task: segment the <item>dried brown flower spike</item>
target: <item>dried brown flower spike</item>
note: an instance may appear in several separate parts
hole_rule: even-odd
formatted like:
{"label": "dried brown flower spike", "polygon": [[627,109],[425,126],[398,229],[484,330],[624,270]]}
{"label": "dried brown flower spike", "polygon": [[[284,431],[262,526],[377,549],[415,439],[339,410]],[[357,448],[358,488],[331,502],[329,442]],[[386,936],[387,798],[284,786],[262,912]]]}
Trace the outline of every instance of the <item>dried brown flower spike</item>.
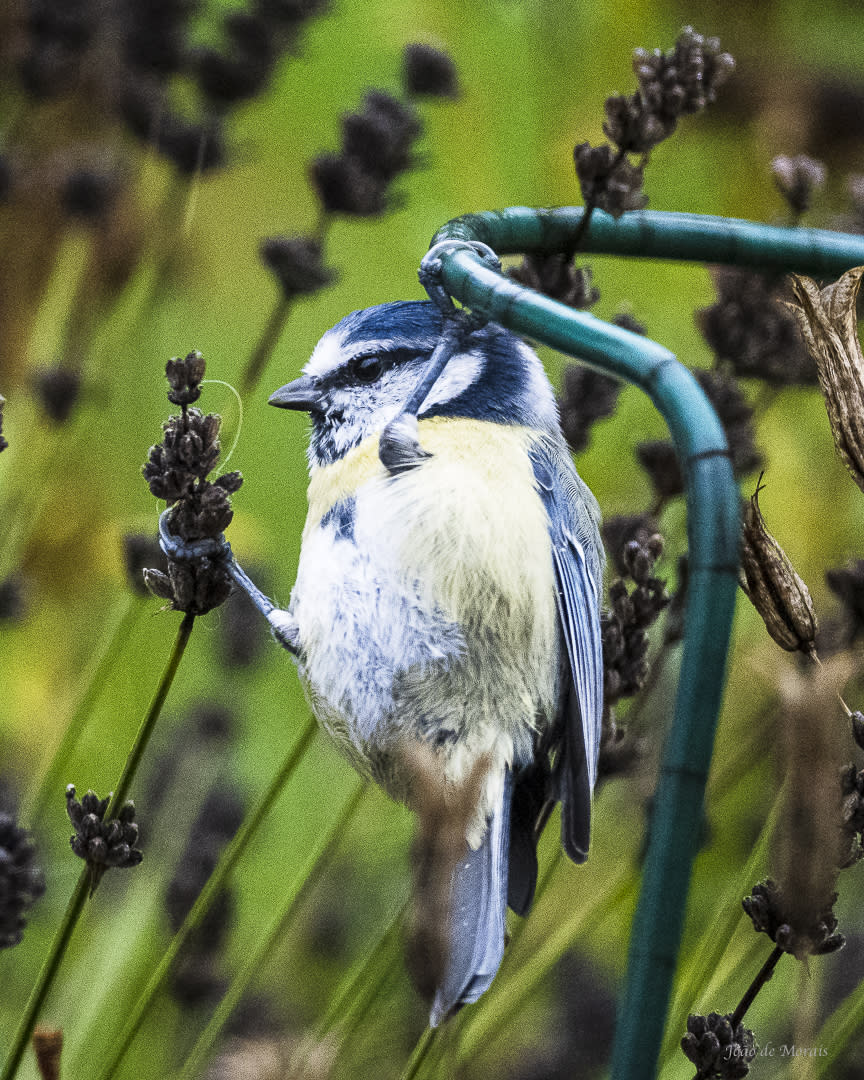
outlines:
{"label": "dried brown flower spike", "polygon": [[800,651],[815,657],[815,639],[818,628],[817,619],[808,588],[797,573],[783,550],[767,529],[759,507],[758,497],[762,488],[760,481],[743,513],[742,549],[743,589],[764,621],[769,634],[786,651]]}
{"label": "dried brown flower spike", "polygon": [[63,1042],[63,1033],[61,1029],[38,1027],[33,1032],[32,1041],[40,1076],[44,1080],[60,1080],[60,1067]]}
{"label": "dried brown flower spike", "polygon": [[815,361],[837,451],[849,469],[857,485],[864,491],[864,360],[857,330],[856,301],[864,266],[848,270],[837,282],[822,289],[810,278],[791,274],[792,290],[798,302],[787,305],[798,321],[809,351]]}

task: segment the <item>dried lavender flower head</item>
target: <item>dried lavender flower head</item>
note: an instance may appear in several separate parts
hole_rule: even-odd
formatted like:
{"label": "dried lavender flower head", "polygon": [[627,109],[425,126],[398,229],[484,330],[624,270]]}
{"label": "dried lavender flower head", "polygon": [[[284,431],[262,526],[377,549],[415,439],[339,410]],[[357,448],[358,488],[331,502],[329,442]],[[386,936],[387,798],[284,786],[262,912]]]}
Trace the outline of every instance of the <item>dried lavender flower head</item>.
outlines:
{"label": "dried lavender flower head", "polygon": [[739,1022],[733,1030],[732,1024],[733,1014],[721,1015],[713,1012],[706,1015],[690,1015],[687,1021],[687,1032],[681,1041],[681,1047],[685,1055],[696,1066],[698,1076],[716,1078],[720,1080],[737,1080],[749,1074],[750,1065],[758,1050],[753,1033]]}
{"label": "dried lavender flower head", "polygon": [[181,560],[169,559],[167,574],[155,569],[145,570],[144,577],[149,589],[177,610],[196,615],[204,614],[223,603],[231,592],[231,579],[227,568],[222,535],[234,516],[229,496],[241,488],[242,476],[236,472],[223,474],[212,481],[207,478],[219,460],[221,418],[214,414],[204,414],[187,403],[199,396],[205,367],[202,355],[193,351],[184,360],[172,359],[166,366],[170,401],[181,405],[182,414],[173,416],[163,425],[163,441],[152,447],[142,472],[152,494],[168,503],[171,509],[168,519],[168,531],[187,544],[208,540],[213,541],[212,553]]}
{"label": "dried lavender flower head", "polygon": [[168,398],[171,403],[184,407],[197,401],[201,394],[200,385],[204,377],[206,365],[203,356],[198,352],[191,352],[183,359],[175,358],[168,361],[166,365],[166,376],[170,387]]}
{"label": "dried lavender flower head", "polygon": [[[601,624],[604,666],[604,695],[607,706],[611,707],[622,698],[634,696],[644,685],[649,669],[647,658],[648,644],[647,631],[669,602],[664,581],[654,575],[654,568],[663,551],[662,537],[651,529],[653,519],[647,516],[607,522],[604,538],[612,547],[613,561],[624,573],[608,587],[609,609],[601,615]],[[626,580],[629,576],[636,585],[628,592]]]}
{"label": "dried lavender flower head", "polygon": [[139,865],[144,855],[135,847],[138,837],[138,828],[134,821],[135,809],[133,802],[128,801],[120,808],[117,818],[105,821],[105,814],[110,803],[110,796],[101,800],[93,791],[88,791],[80,801],[76,798],[76,788],[70,784],[66,790],[67,813],[75,831],[69,842],[73,852],[87,862],[96,882],[104,870],[109,867],[126,868]]}
{"label": "dried lavender flower head", "polygon": [[590,266],[576,267],[566,253],[553,253],[544,254],[532,253],[524,255],[521,264],[508,270],[508,277],[520,284],[546,295],[576,309],[589,309],[600,299],[600,292],[593,283]]}
{"label": "dried lavender flower head", "polygon": [[104,219],[109,212],[120,188],[120,178],[116,173],[106,169],[82,168],[71,172],[64,181],[60,195],[62,208],[71,217],[89,224],[96,223]]}
{"label": "dried lavender flower head", "polygon": [[731,55],[722,51],[717,37],[704,37],[688,25],[681,32],[672,51],[665,54],[658,50],[636,49],[633,56],[633,69],[638,78],[640,95],[646,107],[662,122],[674,124],[681,115],[692,114],[701,110],[716,99],[717,91],[734,70],[735,62]]}
{"label": "dried lavender flower head", "polygon": [[824,186],[827,174],[824,164],[805,155],[790,156],[781,155],[772,159],[771,170],[775,184],[795,216],[799,217],[810,208],[814,194]]}
{"label": "dried lavender flower head", "polygon": [[[639,83],[638,91],[630,95],[613,95],[606,99],[603,131],[612,144],[593,147],[586,142],[575,146],[574,157],[577,176],[588,213],[599,207],[617,218],[626,211],[643,208],[648,201],[642,190],[643,170],[653,148],[673,132],[681,115],[697,112],[715,99],[717,90],[734,68],[734,61],[728,53],[721,52],[717,38],[706,38],[686,26],[677,39],[674,49],[668,53],[638,49],[633,53],[633,68]],[[638,163],[632,162],[627,155],[640,155]]]}
{"label": "dried lavender flower head", "polygon": [[313,294],[330,284],[335,279],[335,272],[324,265],[321,243],[312,237],[298,236],[276,236],[263,240],[260,247],[261,258],[277,280],[285,300],[289,301],[298,296]]}
{"label": "dried lavender flower head", "polygon": [[42,872],[35,865],[35,849],[26,831],[17,824],[12,813],[0,808],[0,950],[13,947],[21,942],[26,923],[26,916],[29,909],[44,892],[45,888]]}
{"label": "dried lavender flower head", "polygon": [[406,46],[403,56],[403,65],[402,76],[405,92],[412,96],[455,98],[459,95],[458,77],[455,65],[449,54],[428,44],[414,43]]}
{"label": "dried lavender flower head", "polygon": [[648,200],[642,190],[644,166],[632,164],[627,158],[616,155],[609,145],[593,147],[585,141],[574,148],[574,161],[583,199],[586,205],[598,208],[617,218],[627,211],[642,209],[647,205]]}
{"label": "dried lavender flower head", "polygon": [[735,376],[758,378],[773,386],[813,385],[817,382],[816,368],[805,347],[794,318],[781,301],[782,279],[734,267],[714,267],[711,272],[717,295],[715,303],[696,312],[696,321],[701,333],[721,364],[730,367]]}
{"label": "dried lavender flower head", "polygon": [[59,363],[38,371],[34,377],[34,389],[46,416],[55,423],[60,424],[65,423],[70,417],[79,399],[81,391],[81,377],[78,372]]}
{"label": "dried lavender flower head", "polygon": [[355,216],[376,216],[383,213],[390,204],[388,189],[393,180],[414,165],[413,145],[421,130],[420,119],[414,107],[379,89],[366,92],[361,110],[343,115],[342,121],[342,145],[339,154],[326,153],[317,157],[310,167],[310,177],[325,213]]}
{"label": "dried lavender flower head", "polygon": [[580,364],[571,364],[565,368],[562,392],[558,400],[562,431],[573,453],[580,453],[589,445],[594,424],[613,415],[616,409],[621,388],[621,381]]}

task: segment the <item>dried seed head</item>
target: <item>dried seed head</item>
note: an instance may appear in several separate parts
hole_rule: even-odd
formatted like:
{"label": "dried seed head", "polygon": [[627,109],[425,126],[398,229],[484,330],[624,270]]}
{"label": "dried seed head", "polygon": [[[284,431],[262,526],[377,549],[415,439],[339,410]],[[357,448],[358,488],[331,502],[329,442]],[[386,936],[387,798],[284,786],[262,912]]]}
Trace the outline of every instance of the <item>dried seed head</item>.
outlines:
{"label": "dried seed head", "polygon": [[[662,539],[658,533],[650,531],[650,518],[646,517],[642,529],[638,525],[639,519],[629,519],[634,523],[628,539],[626,522],[622,528],[613,527],[611,541],[623,545],[614,557],[624,570],[624,576],[613,581],[608,590],[609,610],[602,613],[601,624],[604,667],[604,695],[607,706],[611,707],[623,697],[633,696],[644,686],[649,670],[647,658],[648,644],[647,632],[669,601],[664,581],[653,575],[654,565],[662,553]],[[629,593],[624,577],[631,577],[636,586]]]}
{"label": "dried seed head", "polygon": [[100,799],[93,791],[88,791],[79,802],[76,798],[76,788],[70,784],[66,790],[67,813],[76,833],[69,839],[73,852],[87,863],[91,873],[94,889],[107,867],[128,868],[141,864],[143,853],[134,846],[138,840],[138,828],[134,821],[135,811],[134,804],[129,800],[120,808],[117,818],[105,821],[105,816],[111,797]]}
{"label": "dried seed head", "polygon": [[561,253],[538,254],[532,253],[524,256],[521,264],[508,270],[508,275],[511,279],[576,309],[586,309],[591,307],[600,299],[600,292],[593,283],[591,267],[575,267],[571,259]]}
{"label": "dried seed head", "polygon": [[787,902],[778,884],[770,878],[753,886],[752,894],[742,900],[742,907],[751,920],[756,931],[764,933],[782,950],[800,958],[807,955],[824,955],[839,950],[845,943],[845,937],[837,931],[837,920],[832,908],[837,898],[837,892],[826,898],[824,907],[806,928],[794,927],[794,906]]}
{"label": "dried seed head", "polygon": [[415,96],[455,98],[459,96],[458,78],[455,65],[451,57],[445,52],[427,44],[415,43],[406,46],[403,56],[402,81],[407,94]]}
{"label": "dried seed head", "polygon": [[809,209],[815,192],[824,186],[826,178],[826,169],[822,163],[803,155],[792,157],[781,155],[772,160],[771,169],[775,184],[795,215],[800,216]]}
{"label": "dried seed head", "polygon": [[721,365],[728,366],[739,377],[754,377],[774,386],[797,385],[816,385],[816,370],[803,342],[795,319],[779,299],[780,279],[741,268],[717,267],[711,270],[717,295],[715,303],[696,312],[696,320],[700,330]]}
{"label": "dried seed head", "polygon": [[184,407],[197,401],[201,392],[200,385],[204,377],[206,366],[204,358],[200,352],[195,351],[188,354],[185,359],[175,358],[168,361],[166,365],[166,378],[169,383],[170,389],[167,396],[170,402]]}
{"label": "dried seed head", "polygon": [[6,449],[9,445],[7,440],[3,437],[2,433],[3,411],[6,401],[5,397],[0,394],[0,452]]}
{"label": "dried seed head", "polygon": [[573,453],[579,453],[586,449],[590,442],[593,424],[614,414],[622,384],[618,380],[581,365],[573,364],[565,368],[562,390],[559,401],[561,429]]}
{"label": "dried seed head", "polygon": [[593,147],[585,141],[574,148],[574,162],[584,202],[607,212],[617,218],[627,211],[642,209],[647,205],[648,200],[642,189],[643,177],[643,164],[633,165],[628,158],[615,153],[609,145]]}
{"label": "dried seed head", "polygon": [[742,564],[745,580],[741,586],[762,618],[771,637],[786,651],[801,651],[809,655],[815,655],[815,641],[818,625],[809,590],[797,573],[783,550],[767,529],[759,507],[758,497],[761,488],[759,485],[744,510],[742,537]]}
{"label": "dried seed head", "polygon": [[261,258],[274,275],[287,302],[301,295],[313,294],[333,282],[336,273],[324,265],[321,244],[313,238],[301,236],[284,237],[276,236],[264,240],[260,247]]}
{"label": "dried seed head", "polygon": [[791,275],[792,290],[797,302],[787,305],[797,319],[809,351],[815,361],[820,385],[826,405],[836,450],[849,469],[856,484],[864,491],[864,358],[858,336],[856,306],[863,266],[848,271],[834,284],[820,290],[817,284],[807,277]]}
{"label": "dried seed head", "polygon": [[733,1029],[731,1022],[732,1014],[722,1015],[713,1012],[706,1015],[690,1015],[687,1021],[687,1031],[680,1044],[685,1055],[697,1068],[699,1077],[711,1077],[720,1080],[731,1080],[746,1076],[749,1072],[750,1064],[758,1051],[753,1032],[740,1023]]}
{"label": "dried seed head", "polygon": [[310,177],[325,213],[365,217],[377,216],[384,213],[388,206],[386,184],[380,177],[370,175],[353,158],[335,154],[322,154],[315,158],[310,167]]}
{"label": "dried seed head", "polygon": [[79,373],[59,363],[39,371],[34,378],[34,389],[46,416],[55,423],[62,424],[69,419],[79,399],[81,391],[81,377]]}
{"label": "dried seed head", "polygon": [[42,871],[35,866],[35,849],[27,832],[18,825],[13,814],[0,807],[0,950],[13,947],[21,942],[26,923],[27,912],[34,902],[44,893],[45,887]]}

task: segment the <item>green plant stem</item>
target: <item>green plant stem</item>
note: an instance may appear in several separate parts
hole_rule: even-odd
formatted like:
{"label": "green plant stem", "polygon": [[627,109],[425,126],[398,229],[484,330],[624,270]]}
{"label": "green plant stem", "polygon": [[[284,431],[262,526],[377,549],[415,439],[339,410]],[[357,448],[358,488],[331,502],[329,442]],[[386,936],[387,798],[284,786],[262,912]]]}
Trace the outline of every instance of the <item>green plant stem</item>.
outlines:
{"label": "green plant stem", "polygon": [[180,950],[203,920],[213,902],[284,787],[298,766],[317,731],[317,722],[311,717],[297,741],[291,749],[252,813],[247,817],[222,855],[214,870],[180,928],[174,936],[135,1004],[131,1007],[126,1023],[112,1044],[111,1056],[98,1074],[97,1080],[108,1080],[115,1075],[157,994],[165,981]]}
{"label": "green plant stem", "polygon": [[725,894],[716,908],[717,914],[712,923],[703,929],[700,946],[679,978],[669,1012],[661,1059],[666,1068],[680,1053],[680,1037],[686,1026],[686,1017],[692,1012],[700,1011],[698,1003],[718,996],[719,974],[721,962],[739,922],[745,919],[741,906],[741,897],[748,894],[766,861],[770,843],[783,805],[784,793],[782,789],[776,796],[768,817],[747,861],[730,883]]}
{"label": "green plant stem", "polygon": [[733,1031],[743,1019],[747,1011],[764,985],[771,979],[774,969],[785,951],[776,945],[739,1003],[730,1020]]}
{"label": "green plant stem", "polygon": [[379,939],[368,954],[362,957],[345,980],[342,988],[334,996],[326,1013],[315,1029],[316,1042],[320,1042],[337,1023],[342,1033],[341,1043],[353,1029],[353,1022],[358,1012],[372,998],[368,991],[376,984],[376,976],[381,974],[380,961],[388,952],[407,913],[409,902],[405,902],[393,915]]}
{"label": "green plant stem", "polygon": [[63,769],[68,767],[67,758],[77,743],[97,699],[105,688],[106,678],[127,642],[141,609],[139,597],[126,595],[123,599],[123,607],[106,644],[85,681],[86,685],[71,716],[46,772],[37,789],[33,791],[21,816],[32,822],[39,821],[47,810],[49,803],[60,794],[61,776]]}
{"label": "green plant stem", "polygon": [[427,1026],[418,1041],[401,1075],[400,1080],[415,1080],[433,1044],[438,1029]]}
{"label": "green plant stem", "polygon": [[[733,1033],[738,1025],[743,1019],[747,1011],[764,985],[771,979],[775,967],[783,953],[782,948],[775,947],[754,979],[729,1020]],[[702,1069],[698,1069],[692,1080],[709,1080],[709,1076]],[[711,1075],[715,1075],[712,1071]]]}
{"label": "green plant stem", "polygon": [[51,988],[90,892],[91,880],[89,868],[85,867],[82,871],[64,914],[18,1026],[14,1039],[0,1076],[0,1080],[13,1080],[33,1032],[37,1019]]}
{"label": "green plant stem", "polygon": [[125,801],[156,723],[158,719],[190,637],[196,616],[190,613],[185,613],[180,625],[172,652],[156,693],[149,709],[139,728],[119,781],[113,793],[105,814],[105,821],[114,816]]}
{"label": "green plant stem", "polygon": [[574,906],[568,914],[530,954],[525,957],[517,973],[497,986],[472,1014],[460,1043],[459,1059],[471,1058],[481,1046],[489,1046],[545,978],[586,925],[595,924],[601,918],[606,918],[631,897],[637,886],[637,878],[626,867],[616,877],[607,892],[598,891],[581,906]]}
{"label": "green plant stem", "polygon": [[310,893],[328,867],[343,837],[344,830],[369,785],[363,781],[348,800],[336,821],[313,850],[289,892],[286,904],[273,921],[257,947],[251,951],[245,963],[235,977],[192,1049],[179,1076],[179,1080],[194,1080],[201,1072],[223,1028],[250,985],[265,965],[277,943],[290,927],[301,900]]}
{"label": "green plant stem", "polygon": [[[597,208],[597,198],[595,197],[586,201],[583,210],[583,214],[570,242],[564,251],[565,261],[571,261],[582,244],[593,214]],[[605,178],[607,182],[626,156],[627,150],[619,148],[610,166]]]}
{"label": "green plant stem", "polygon": [[[0,1075],[0,1080],[13,1080],[41,1009],[51,988],[94,882],[91,866],[85,866],[70,900],[18,1027],[11,1049]],[[171,654],[150,707],[140,726],[117,786],[105,814],[106,821],[123,801],[133,780],[145,748],[163,706],[189,639],[195,616],[186,614],[179,628]]]}
{"label": "green plant stem", "polygon": [[279,340],[291,307],[290,303],[281,293],[246,364],[241,378],[240,391],[244,397],[254,390]]}

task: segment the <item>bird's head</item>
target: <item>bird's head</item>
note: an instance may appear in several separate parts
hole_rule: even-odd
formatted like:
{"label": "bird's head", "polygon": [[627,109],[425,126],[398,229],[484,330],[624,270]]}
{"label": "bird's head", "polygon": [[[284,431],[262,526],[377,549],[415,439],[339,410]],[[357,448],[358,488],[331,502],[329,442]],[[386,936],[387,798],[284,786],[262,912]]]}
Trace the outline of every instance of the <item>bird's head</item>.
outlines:
{"label": "bird's head", "polygon": [[[397,416],[424,375],[442,330],[442,313],[433,303],[407,301],[384,304],[353,312],[324,334],[299,378],[276,391],[268,401],[277,407],[308,411],[312,421],[309,454],[311,465],[326,465],[337,460],[369,436],[379,432]],[[436,416],[466,417],[506,424],[520,424],[543,430],[557,430],[557,411],[553,392],[536,354],[515,335],[496,324],[488,324],[468,338],[463,350],[453,355],[420,409],[420,418]]]}

